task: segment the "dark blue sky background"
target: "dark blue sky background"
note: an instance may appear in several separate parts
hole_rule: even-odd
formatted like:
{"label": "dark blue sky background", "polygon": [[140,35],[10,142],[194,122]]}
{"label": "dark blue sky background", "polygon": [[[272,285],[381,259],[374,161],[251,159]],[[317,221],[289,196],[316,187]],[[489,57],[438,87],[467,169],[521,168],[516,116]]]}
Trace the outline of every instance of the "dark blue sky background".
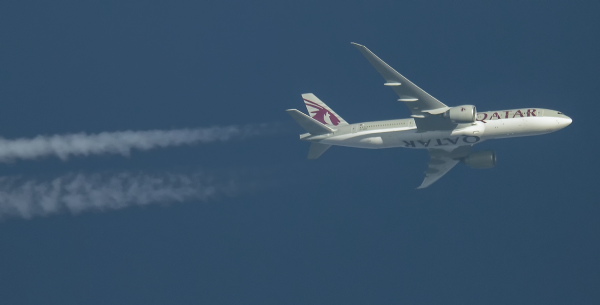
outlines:
{"label": "dark blue sky background", "polygon": [[[276,136],[236,142],[133,153],[132,157],[108,156],[76,158],[66,162],[51,158],[0,165],[0,175],[34,177],[109,170],[165,170],[195,168],[254,171],[278,184],[270,189],[205,203],[193,202],[72,215],[65,214],[27,220],[13,218],[0,222],[0,304],[598,304],[600,300],[600,227],[598,141],[600,25],[598,1],[380,1],[349,2],[317,1],[103,1],[1,1],[0,8],[0,133],[4,138],[31,137],[40,134],[160,129],[272,122],[282,122],[286,131]],[[473,104],[482,111],[526,107],[557,109],[573,118],[572,126],[550,135],[485,142],[476,148],[497,150],[499,165],[491,170],[470,170],[461,164],[429,189],[419,190],[428,157],[424,151],[396,149],[368,150],[334,147],[316,161],[305,161],[308,146],[296,136],[303,131],[283,112],[290,107],[305,111],[299,94],[313,92],[349,122],[407,117],[409,113],[358,51],[350,45],[351,40],[365,45],[412,81],[448,105]]]}

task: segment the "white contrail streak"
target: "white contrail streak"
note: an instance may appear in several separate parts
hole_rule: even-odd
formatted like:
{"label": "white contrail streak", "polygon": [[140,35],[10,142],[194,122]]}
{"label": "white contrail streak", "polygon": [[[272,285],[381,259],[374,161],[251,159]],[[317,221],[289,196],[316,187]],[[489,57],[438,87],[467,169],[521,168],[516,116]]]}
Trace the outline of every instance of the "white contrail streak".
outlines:
{"label": "white contrail streak", "polygon": [[192,173],[173,173],[122,172],[118,173],[104,173],[88,174],[74,173],[48,180],[30,179],[19,177],[0,177],[0,219],[11,217],[31,218],[37,216],[44,216],[64,212],[70,212],[74,214],[90,210],[100,210],[119,209],[135,205],[145,205],[153,203],[167,203],[191,201],[206,201],[222,196],[229,196],[258,187],[257,181],[251,182],[240,181],[239,175],[230,175],[226,177],[213,173],[196,172]]}
{"label": "white contrail streak", "polygon": [[114,154],[129,155],[132,149],[143,150],[165,147],[196,144],[245,138],[272,133],[277,129],[264,125],[248,125],[244,126],[233,126],[187,129],[137,131],[105,132],[95,134],[89,134],[83,133],[46,136],[38,136],[28,139],[23,138],[12,140],[0,138],[0,162],[10,162],[16,159],[34,159],[47,156],[55,156],[63,160],[67,159],[72,156],[85,156],[93,154]]}

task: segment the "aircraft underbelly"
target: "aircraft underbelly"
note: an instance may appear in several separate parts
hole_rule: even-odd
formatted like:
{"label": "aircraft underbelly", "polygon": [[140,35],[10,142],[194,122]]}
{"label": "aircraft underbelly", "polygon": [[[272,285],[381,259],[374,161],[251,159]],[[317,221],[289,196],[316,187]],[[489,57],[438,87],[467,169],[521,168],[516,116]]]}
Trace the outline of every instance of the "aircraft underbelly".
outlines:
{"label": "aircraft underbelly", "polygon": [[419,132],[415,129],[410,130],[362,134],[358,134],[351,136],[346,135],[337,137],[331,137],[320,142],[321,143],[342,146],[361,148],[375,149],[399,147],[419,149],[437,148],[441,149],[472,144],[483,141],[478,130],[440,131]]}
{"label": "aircraft underbelly", "polygon": [[496,120],[488,120],[485,125],[484,137],[493,139],[539,135],[554,131],[560,126],[553,118],[545,117],[523,117],[525,118],[520,118]]}

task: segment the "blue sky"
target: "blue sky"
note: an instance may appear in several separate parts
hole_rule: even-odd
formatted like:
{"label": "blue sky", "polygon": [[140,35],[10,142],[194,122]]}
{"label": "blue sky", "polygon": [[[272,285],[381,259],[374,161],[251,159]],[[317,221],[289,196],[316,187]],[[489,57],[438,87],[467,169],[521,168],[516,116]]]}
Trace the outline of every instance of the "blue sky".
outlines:
{"label": "blue sky", "polygon": [[[597,140],[600,55],[598,5],[597,1],[369,1],[359,2],[203,1],[5,1],[0,4],[0,134],[6,139],[81,132],[89,133],[273,123],[280,133],[237,141],[132,152],[131,156],[107,155],[72,158],[66,162],[54,157],[0,164],[0,176],[45,181],[72,173],[148,172],[153,173],[202,171],[237,176],[247,188],[236,196],[171,204],[161,203],[115,210],[64,213],[29,219],[10,217],[0,223],[0,299],[3,304],[405,304],[596,304],[600,299],[599,226]],[[490,170],[473,170],[460,165],[429,189],[418,190],[428,158],[424,151],[396,149],[368,150],[334,147],[316,161],[305,160],[308,144],[297,140],[301,130],[283,111],[292,107],[304,111],[300,93],[313,92],[349,122],[401,118],[410,115],[360,53],[349,42],[362,43],[412,81],[447,105],[475,104],[480,111],[533,107],[559,110],[574,119],[570,127],[549,135],[484,142],[477,148],[496,150],[499,166]]]}

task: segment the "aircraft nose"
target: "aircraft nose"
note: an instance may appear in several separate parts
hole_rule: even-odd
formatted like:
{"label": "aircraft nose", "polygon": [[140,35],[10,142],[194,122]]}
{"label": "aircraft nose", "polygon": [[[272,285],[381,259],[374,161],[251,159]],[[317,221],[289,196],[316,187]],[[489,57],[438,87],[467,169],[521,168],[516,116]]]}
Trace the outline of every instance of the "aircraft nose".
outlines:
{"label": "aircraft nose", "polygon": [[561,128],[564,128],[568,126],[572,123],[572,119],[570,117],[566,117],[564,118],[558,118],[557,121]]}

